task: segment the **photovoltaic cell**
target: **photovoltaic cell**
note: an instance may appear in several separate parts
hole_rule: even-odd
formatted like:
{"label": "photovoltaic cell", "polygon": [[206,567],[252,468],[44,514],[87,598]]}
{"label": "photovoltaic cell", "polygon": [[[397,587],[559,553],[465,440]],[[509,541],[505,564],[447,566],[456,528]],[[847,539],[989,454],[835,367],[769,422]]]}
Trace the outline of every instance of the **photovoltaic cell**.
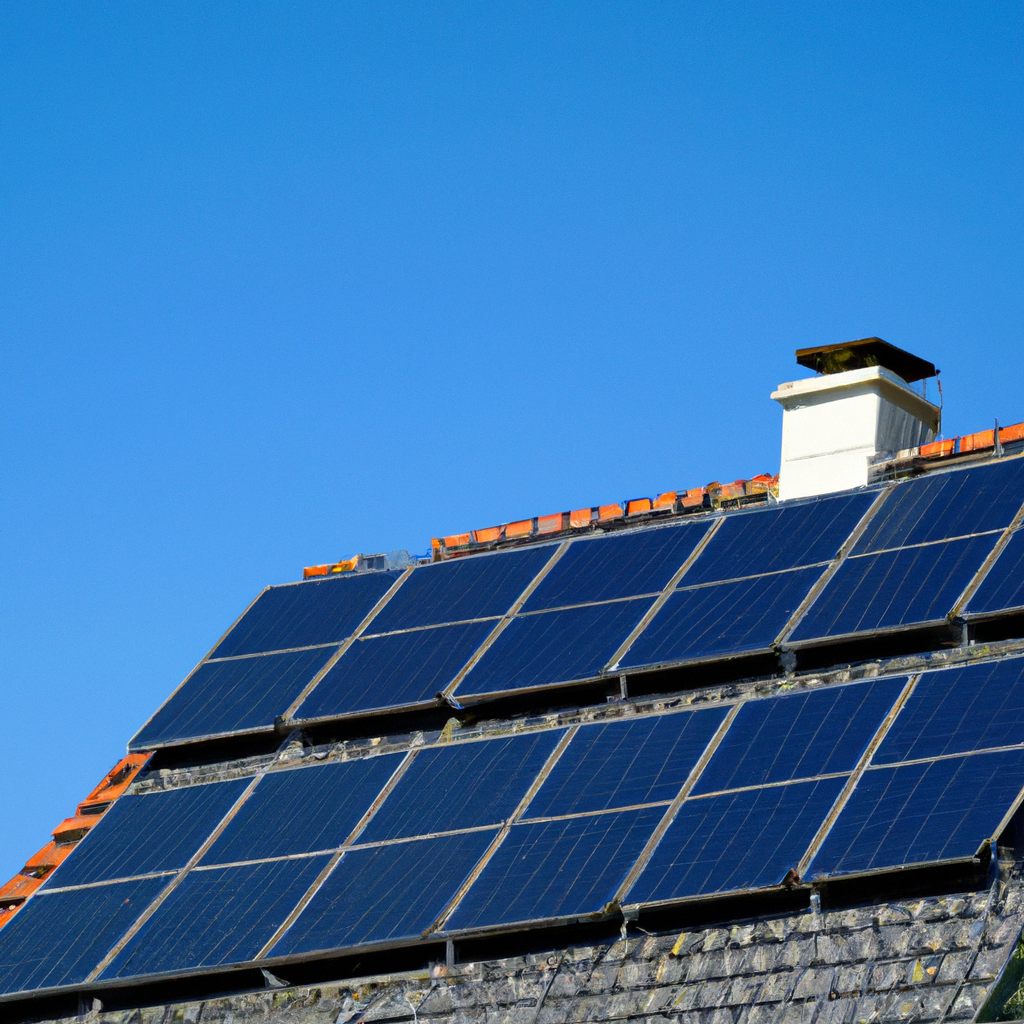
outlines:
{"label": "photovoltaic cell", "polygon": [[573,542],[526,602],[524,611],[547,609],[586,602],[597,602],[660,592],[669,582],[709,529],[707,523],[698,525],[691,524],[616,534]]}
{"label": "photovoltaic cell", "polygon": [[551,544],[521,550],[463,558],[417,567],[375,619],[369,632],[376,633],[478,618],[504,615],[556,550]]}
{"label": "photovoltaic cell", "polygon": [[445,626],[356,640],[310,694],[296,712],[296,719],[306,719],[427,702],[447,686],[494,627],[494,620]]}
{"label": "photovoltaic cell", "polygon": [[1007,528],[1024,501],[1024,460],[1014,459],[985,466],[934,474],[899,484],[888,497],[859,540],[854,553],[868,552]]}
{"label": "photovoltaic cell", "polygon": [[823,570],[818,567],[711,586],[675,591],[620,661],[620,667],[634,667],[744,653],[768,648],[782,630]]}
{"label": "photovoltaic cell", "polygon": [[828,561],[834,557],[876,497],[877,492],[862,492],[798,504],[767,508],[728,516],[684,578],[685,585],[713,582],[768,573]]}
{"label": "photovoltaic cell", "polygon": [[674,799],[727,713],[725,707],[698,711],[647,717],[581,727],[555,765],[525,813],[526,818],[556,816],[626,807]]}
{"label": "photovoltaic cell", "polygon": [[874,764],[888,764],[1024,743],[1024,659],[1016,658],[957,669],[924,673],[872,759]]}
{"label": "photovoltaic cell", "polygon": [[553,730],[508,738],[462,743],[419,751],[410,766],[359,838],[360,844],[501,823],[512,814],[566,730]]}
{"label": "photovoltaic cell", "polygon": [[1024,607],[1024,529],[1015,532],[976,592],[967,604],[967,614],[975,615]]}
{"label": "photovoltaic cell", "polygon": [[612,898],[664,814],[664,808],[656,807],[549,821],[515,825],[456,909],[445,930],[449,932],[548,918],[571,918],[600,912]]}
{"label": "photovoltaic cell", "polygon": [[596,677],[653,603],[653,599],[649,597],[606,604],[591,605],[515,618],[457,687],[456,696],[483,694]]}
{"label": "photovoltaic cell", "polygon": [[482,831],[348,851],[296,921],[269,954],[273,957],[343,948],[359,944],[418,938],[433,924],[462,885],[494,837],[494,831]]}
{"label": "photovoltaic cell", "polygon": [[183,868],[238,799],[250,779],[185,787],[147,795],[124,795],[115,802],[44,884],[49,889]]}
{"label": "photovoltaic cell", "polygon": [[101,979],[125,978],[245,962],[253,959],[291,912],[330,858],[326,855],[190,872],[103,972]]}
{"label": "photovoltaic cell", "polygon": [[743,705],[692,792],[709,793],[742,787],[755,786],[852,770],[904,687],[907,679],[891,679],[826,688],[812,692],[751,701]]}
{"label": "photovoltaic cell", "polygon": [[131,881],[33,897],[0,932],[0,994],[79,984],[86,978],[167,883],[166,876]]}
{"label": "photovoltaic cell", "polygon": [[405,755],[396,753],[332,764],[317,765],[270,773],[265,776],[203,858],[204,865],[293,855],[333,849],[341,845],[376,799]]}
{"label": "photovoltaic cell", "polygon": [[808,876],[838,875],[947,859],[966,859],[975,855],[981,845],[992,837],[1005,813],[1011,808],[1024,784],[1024,750],[1008,750],[870,770],[863,775],[811,865]]}
{"label": "photovoltaic cell", "polygon": [[719,796],[686,800],[623,903],[650,903],[780,884],[788,871],[799,863],[844,785],[845,779],[835,778],[730,793]]}
{"label": "photovoltaic cell", "polygon": [[793,642],[811,638],[837,636],[900,626],[940,621],[948,614],[995,544],[997,535],[988,535],[873,555],[846,559],[789,638]]}
{"label": "photovoltaic cell", "polygon": [[183,685],[140,731],[129,745],[131,750],[147,750],[153,747],[180,741],[272,726],[276,717],[284,712],[335,652],[337,648],[329,647],[288,653],[266,655],[237,660],[208,662],[200,666]]}
{"label": "photovoltaic cell", "polygon": [[269,588],[263,593],[217,647],[212,656],[220,658],[339,642],[349,636],[396,580],[401,573],[391,571],[348,575]]}

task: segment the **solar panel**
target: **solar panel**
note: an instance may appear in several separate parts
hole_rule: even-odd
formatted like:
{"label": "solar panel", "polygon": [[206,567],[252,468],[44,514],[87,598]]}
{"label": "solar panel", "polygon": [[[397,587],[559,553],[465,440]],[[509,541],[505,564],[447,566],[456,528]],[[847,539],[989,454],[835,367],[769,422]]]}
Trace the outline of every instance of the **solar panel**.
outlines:
{"label": "solar panel", "polygon": [[973,468],[929,475],[900,484],[887,498],[854,549],[854,553],[870,552],[1007,528],[1024,501],[1024,460],[1013,459]]}
{"label": "solar panel", "polygon": [[674,799],[727,713],[727,708],[710,708],[705,710],[639,718],[580,727],[526,810],[525,817],[536,818],[621,808]]}
{"label": "solar panel", "polygon": [[890,679],[825,688],[808,693],[751,701],[744,704],[694,788],[694,793],[708,793],[748,786],[756,786],[852,770],[905,685],[907,679]]}
{"label": "solar panel", "polygon": [[796,867],[844,786],[845,778],[831,778],[739,791],[684,801],[677,815],[623,903],[652,903],[781,884],[788,871]]}
{"label": "solar panel", "polygon": [[1024,529],[1014,533],[974,595],[967,604],[967,613],[977,615],[1024,607]]}
{"label": "solar panel", "polygon": [[996,534],[846,559],[789,638],[793,642],[814,638],[840,636],[860,632],[941,621],[949,612],[994,546]]}
{"label": "solar panel", "polygon": [[147,795],[126,795],[119,798],[46,881],[45,887],[56,888],[179,869],[184,867],[239,797],[250,780],[233,781],[185,787]]}
{"label": "solar panel", "polygon": [[554,545],[545,545],[521,550],[475,556],[418,567],[373,621],[373,632],[380,633],[422,626],[504,615],[554,553]]}
{"label": "solar panel", "polygon": [[1016,745],[1024,741],[1024,659],[1015,659],[927,673],[922,676],[872,759],[874,764],[889,764],[1003,746]]}
{"label": "solar panel", "polygon": [[548,609],[589,602],[596,602],[661,592],[707,532],[709,524],[698,525],[692,524],[621,533],[573,542],[523,606],[525,611]]}
{"label": "solar panel", "polygon": [[284,922],[330,858],[322,856],[190,871],[99,977],[103,980],[134,977],[251,961]]}
{"label": "solar panel", "polygon": [[300,915],[269,954],[273,957],[344,948],[355,945],[417,939],[432,925],[458,891],[494,837],[494,831],[480,831],[348,851]]}
{"label": "solar panel", "polygon": [[829,561],[837,555],[840,548],[877,496],[877,492],[860,492],[798,504],[769,507],[726,516],[721,526],[686,575],[684,582],[689,585],[747,577]]}
{"label": "solar panel", "polygon": [[298,708],[296,718],[307,719],[428,702],[450,683],[494,627],[493,620],[438,627],[356,640]]}
{"label": "solar panel", "polygon": [[515,617],[459,685],[456,692],[458,697],[513,690],[597,677],[654,601],[650,597],[613,603],[581,606],[565,610]]}
{"label": "solar panel", "polygon": [[334,646],[294,652],[203,663],[135,736],[129,746],[130,750],[147,750],[174,742],[271,727],[276,717],[284,712],[336,651]]}
{"label": "solar panel", "polygon": [[390,754],[337,763],[308,766],[270,773],[263,778],[203,858],[204,865],[278,857],[335,849],[343,843],[375,800],[406,755]]}
{"label": "solar panel", "polygon": [[619,668],[634,667],[747,653],[768,648],[782,631],[823,570],[819,568],[807,568],[774,575],[692,589],[681,589],[673,593],[620,661]]}
{"label": "solar panel", "polygon": [[337,577],[267,588],[218,646],[211,657],[221,658],[340,642],[349,636],[401,574],[393,571],[343,575]]}
{"label": "solar panel", "polygon": [[0,931],[0,994],[78,984],[84,980],[167,883],[167,877],[141,879],[50,894],[36,894]]}
{"label": "solar panel", "polygon": [[664,808],[656,807],[515,825],[458,906],[444,930],[450,932],[545,919],[576,918],[598,913],[609,903],[664,814]]}
{"label": "solar panel", "polygon": [[928,862],[971,858],[991,837],[1024,788],[1024,749],[977,754],[868,770],[858,783],[810,867],[809,877],[854,873]]}
{"label": "solar panel", "polygon": [[513,812],[563,735],[565,730],[553,730],[513,737],[462,743],[422,750],[417,753],[412,764],[359,838],[360,844],[502,823]]}

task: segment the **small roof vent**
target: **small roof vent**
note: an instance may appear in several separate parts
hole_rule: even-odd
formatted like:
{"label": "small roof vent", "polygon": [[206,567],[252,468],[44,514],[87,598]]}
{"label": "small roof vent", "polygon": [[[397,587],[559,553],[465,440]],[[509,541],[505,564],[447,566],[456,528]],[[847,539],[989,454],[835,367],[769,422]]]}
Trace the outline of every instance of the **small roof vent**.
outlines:
{"label": "small roof vent", "polygon": [[936,376],[937,371],[932,363],[897,347],[876,336],[839,344],[796,350],[796,358],[798,364],[825,375],[860,369],[872,366],[881,366],[891,371],[908,383]]}

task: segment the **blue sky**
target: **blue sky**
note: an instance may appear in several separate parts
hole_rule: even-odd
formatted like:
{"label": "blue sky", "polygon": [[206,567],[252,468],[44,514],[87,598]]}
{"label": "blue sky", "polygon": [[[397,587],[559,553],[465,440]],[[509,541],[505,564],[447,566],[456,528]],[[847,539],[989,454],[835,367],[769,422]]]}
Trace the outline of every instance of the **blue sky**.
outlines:
{"label": "blue sky", "polygon": [[432,535],[778,469],[781,414],[769,391],[797,375],[793,349],[876,334],[935,361],[943,370],[946,435],[1024,420],[1022,317],[1024,10],[1020,5],[588,3],[7,4],[0,12],[0,692],[2,703],[0,881],[14,873],[122,754],[127,740],[264,585],[298,578],[304,565],[400,547],[423,553]]}

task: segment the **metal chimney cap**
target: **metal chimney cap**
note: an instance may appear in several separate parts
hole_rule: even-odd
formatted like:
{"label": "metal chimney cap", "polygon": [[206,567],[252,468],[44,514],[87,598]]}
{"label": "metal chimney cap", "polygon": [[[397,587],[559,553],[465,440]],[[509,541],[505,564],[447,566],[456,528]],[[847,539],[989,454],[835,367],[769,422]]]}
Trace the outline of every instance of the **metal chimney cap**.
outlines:
{"label": "metal chimney cap", "polygon": [[892,345],[877,337],[872,337],[839,344],[796,350],[797,363],[822,374],[838,373],[870,366],[881,366],[896,374],[908,383],[935,376],[937,372],[934,364]]}

